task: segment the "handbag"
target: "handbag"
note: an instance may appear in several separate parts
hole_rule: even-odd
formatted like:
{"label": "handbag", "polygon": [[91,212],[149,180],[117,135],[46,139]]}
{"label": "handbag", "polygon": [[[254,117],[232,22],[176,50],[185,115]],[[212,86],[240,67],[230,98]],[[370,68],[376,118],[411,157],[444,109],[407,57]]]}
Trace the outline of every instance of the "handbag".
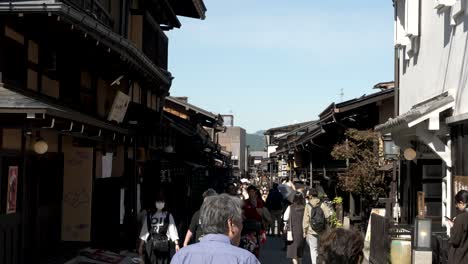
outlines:
{"label": "handbag", "polygon": [[159,235],[153,235],[151,238],[152,248],[154,251],[161,252],[169,252],[169,248],[170,248],[169,244],[169,240],[167,236],[158,234]]}
{"label": "handbag", "polygon": [[262,214],[262,216],[265,222],[269,225],[273,223],[273,220],[271,215],[269,211],[266,207],[263,207]]}
{"label": "handbag", "polygon": [[149,237],[147,241],[150,248],[149,251],[152,252],[154,251],[159,252],[165,253],[169,252],[170,248],[169,238],[168,238],[166,234],[169,223],[169,213],[167,213],[164,221],[164,225],[159,232],[154,232],[151,228],[151,218],[148,213],[147,216],[147,225],[149,233]]}
{"label": "handbag", "polygon": [[292,215],[291,210],[292,212],[292,208],[290,206],[289,219],[289,223],[287,233],[287,241],[291,242],[293,241],[292,224]]}

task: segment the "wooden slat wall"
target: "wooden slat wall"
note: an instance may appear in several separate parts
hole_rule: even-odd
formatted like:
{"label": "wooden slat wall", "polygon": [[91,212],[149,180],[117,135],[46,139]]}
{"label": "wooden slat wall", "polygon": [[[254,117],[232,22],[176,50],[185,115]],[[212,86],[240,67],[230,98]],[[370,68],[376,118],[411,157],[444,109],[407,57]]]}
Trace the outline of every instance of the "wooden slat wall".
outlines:
{"label": "wooden slat wall", "polygon": [[0,264],[18,264],[18,249],[19,245],[18,241],[19,231],[16,215],[2,215],[0,218]]}

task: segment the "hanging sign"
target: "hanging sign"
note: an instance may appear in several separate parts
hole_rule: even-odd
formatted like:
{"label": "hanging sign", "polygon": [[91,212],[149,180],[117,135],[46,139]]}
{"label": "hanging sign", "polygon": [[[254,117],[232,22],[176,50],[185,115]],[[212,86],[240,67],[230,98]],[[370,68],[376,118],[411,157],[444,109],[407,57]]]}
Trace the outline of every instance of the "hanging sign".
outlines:
{"label": "hanging sign", "polygon": [[128,106],[130,102],[130,97],[126,94],[119,91],[118,91],[114,99],[108,118],[109,121],[113,121],[113,120],[119,123],[121,123],[123,120],[126,114]]}

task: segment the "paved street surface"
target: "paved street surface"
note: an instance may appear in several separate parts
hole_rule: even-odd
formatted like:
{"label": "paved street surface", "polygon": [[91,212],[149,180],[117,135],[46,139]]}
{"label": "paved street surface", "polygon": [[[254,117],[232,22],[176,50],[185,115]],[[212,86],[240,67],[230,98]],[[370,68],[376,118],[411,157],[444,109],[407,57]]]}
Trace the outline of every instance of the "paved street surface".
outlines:
{"label": "paved street surface", "polygon": [[[260,257],[259,259],[262,264],[288,264],[293,263],[291,259],[286,258],[286,250],[282,250],[284,244],[281,238],[268,236],[266,244],[261,248],[260,253]],[[310,257],[310,252],[307,244],[304,249],[304,253],[303,264],[311,264]]]}

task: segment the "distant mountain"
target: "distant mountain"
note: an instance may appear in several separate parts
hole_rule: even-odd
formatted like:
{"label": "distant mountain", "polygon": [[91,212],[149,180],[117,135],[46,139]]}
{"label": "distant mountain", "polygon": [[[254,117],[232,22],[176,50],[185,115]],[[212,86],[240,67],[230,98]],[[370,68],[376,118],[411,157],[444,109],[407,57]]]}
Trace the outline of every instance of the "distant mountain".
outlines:
{"label": "distant mountain", "polygon": [[246,139],[246,144],[250,146],[249,151],[264,151],[266,147],[265,145],[265,141],[263,133],[265,132],[263,131],[258,131],[252,134],[248,133],[247,132]]}

